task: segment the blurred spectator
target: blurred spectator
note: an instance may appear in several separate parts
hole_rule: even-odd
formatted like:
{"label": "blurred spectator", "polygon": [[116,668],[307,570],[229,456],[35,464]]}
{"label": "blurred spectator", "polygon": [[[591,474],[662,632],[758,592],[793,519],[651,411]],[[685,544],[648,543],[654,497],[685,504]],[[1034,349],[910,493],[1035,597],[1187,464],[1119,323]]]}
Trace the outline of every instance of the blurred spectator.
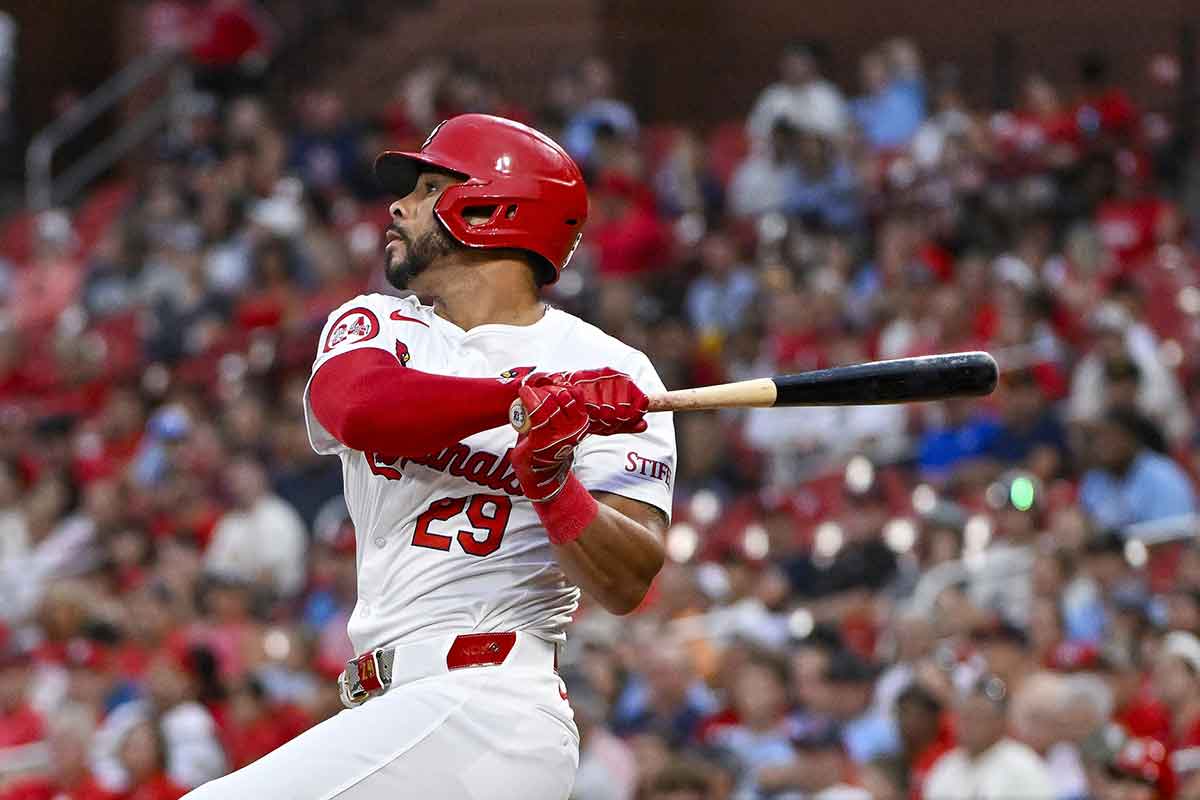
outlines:
{"label": "blurred spectator", "polygon": [[847,132],[848,116],[846,103],[840,91],[821,76],[817,55],[811,46],[801,43],[793,43],[781,53],[779,65],[780,80],[763,90],[756,101],[747,122],[747,130],[757,149],[764,149],[781,121],[798,130],[812,131],[822,136],[837,140]]}
{"label": "blurred spectator", "polygon": [[206,667],[203,661],[212,657],[206,651],[177,643],[155,655],[146,672],[147,699],[125,703],[107,716],[96,735],[92,756],[92,769],[106,789],[122,792],[136,791],[143,785],[159,788],[146,790],[170,794],[173,786],[192,788],[228,772],[228,761],[219,741],[216,724],[210,711],[197,701]]}
{"label": "blurred spectator", "polygon": [[824,678],[826,690],[830,692],[833,716],[841,726],[841,734],[849,759],[861,765],[879,757],[895,753],[900,745],[895,722],[888,712],[875,706],[873,692],[877,670],[852,653],[845,651],[834,654],[827,668]]}
{"label": "blurred spectator", "polygon": [[193,27],[189,35],[191,56],[198,68],[197,76],[200,87],[226,95],[230,95],[256,87],[261,79],[271,52],[273,35],[261,9],[250,0],[207,0],[188,22]]}
{"label": "blurred spectator", "polygon": [[765,653],[757,653],[737,671],[731,690],[731,709],[734,722],[712,726],[705,739],[711,745],[732,755],[744,772],[735,795],[750,800],[772,795],[775,785],[761,783],[759,775],[764,768],[788,764],[794,756],[787,721],[786,668],[778,659]]}
{"label": "blurred spectator", "polygon": [[998,112],[991,117],[991,126],[1000,152],[1022,172],[1032,172],[1047,166],[1058,168],[1067,166],[1078,157],[1079,130],[1073,115],[1060,98],[1057,88],[1041,74],[1027,76],[1022,87],[1020,103],[1016,112]]}
{"label": "blurred spectator", "polygon": [[951,65],[943,65],[937,70],[932,88],[933,102],[933,112],[918,130],[912,141],[913,156],[917,165],[926,170],[935,169],[949,160],[956,142],[961,139],[972,139],[981,135],[968,107],[962,92],[961,78],[956,68]]}
{"label": "blurred spectator", "polygon": [[127,732],[120,744],[120,762],[127,772],[132,789],[125,795],[131,800],[177,800],[187,794],[187,789],[173,782],[166,772],[166,748],[164,736],[156,720],[148,719],[138,723]]}
{"label": "blurred spectator", "polygon": [[72,800],[116,800],[117,796],[103,789],[91,774],[87,765],[88,746],[92,733],[92,721],[85,715],[68,713],[57,715],[49,727],[49,755],[54,768],[0,785],[0,800],[53,800],[60,797],[68,797]]}
{"label": "blurred spectator", "polygon": [[1003,389],[1000,393],[1001,407],[1000,425],[989,454],[1004,466],[1023,466],[1043,480],[1052,479],[1060,473],[1067,450],[1066,432],[1031,371],[1005,373]]}
{"label": "blurred spectator", "polygon": [[1082,87],[1081,97],[1074,111],[1075,120],[1083,136],[1090,138],[1111,137],[1118,141],[1131,132],[1138,115],[1136,109],[1124,90],[1111,83],[1109,58],[1101,51],[1089,51],[1080,56],[1078,62],[1080,82]]}
{"label": "blurred spectator", "polygon": [[302,520],[294,509],[270,492],[262,466],[252,458],[242,456],[229,465],[227,487],[234,505],[218,522],[205,558],[206,568],[215,574],[234,577],[260,585],[275,592],[282,597],[292,597],[304,586],[307,537]]}
{"label": "blurred spectator", "polygon": [[1165,637],[1162,650],[1155,665],[1153,685],[1158,696],[1170,712],[1170,735],[1166,742],[1170,767],[1186,794],[1200,787],[1200,695],[1196,694],[1200,686],[1200,641],[1191,632],[1173,631]]}
{"label": "blurred spectator", "polygon": [[[650,785],[648,800],[710,800],[714,797],[712,781],[705,767],[699,763],[675,762],[659,772]],[[581,800],[588,796],[579,794]],[[578,793],[573,789],[573,797]]]}
{"label": "blurred spectator", "polygon": [[32,263],[16,274],[7,299],[13,323],[19,328],[43,336],[53,333],[54,325],[75,299],[81,285],[82,273],[75,257],[76,239],[66,212],[58,209],[43,212],[37,216],[35,234],[35,251]]}
{"label": "blurred spectator", "polygon": [[8,628],[0,628],[0,724],[0,788],[7,780],[49,768],[51,754],[46,744],[47,734],[45,718],[30,706],[29,697],[32,677],[31,656],[12,640],[13,634]]}
{"label": "blurred spectator", "polygon": [[943,421],[941,426],[931,426],[919,445],[919,464],[923,478],[941,483],[972,480],[972,470],[977,475],[981,468],[987,469],[980,461],[1003,445],[999,443],[1001,427],[997,420],[969,399],[946,400],[941,406]]}
{"label": "blurred spectator", "polygon": [[716,711],[716,699],[695,673],[687,652],[679,646],[663,643],[647,656],[643,681],[635,678],[628,682],[614,704],[612,726],[618,736],[652,729],[674,748],[692,742],[703,719]]}
{"label": "blurred spectator", "polygon": [[933,693],[915,681],[902,691],[895,701],[894,712],[901,746],[898,752],[877,757],[869,763],[885,775],[889,784],[895,787],[899,797],[918,797],[931,767],[954,746],[954,738],[945,717],[942,701]]}
{"label": "blurred spectator", "polygon": [[1019,796],[1025,800],[1054,800],[1055,796],[1050,774],[1045,763],[1033,750],[1006,735],[1008,701],[1005,687],[999,681],[986,679],[977,683],[958,700],[955,725],[960,745],[946,754],[933,766],[921,794],[928,800],[937,800],[967,797],[999,800]]}
{"label": "blurred spectator", "polygon": [[860,212],[858,202],[858,178],[849,161],[839,154],[835,143],[822,132],[801,128],[801,135],[797,148],[795,181],[788,189],[784,210],[791,216],[816,223],[837,230],[851,229],[858,221]]}
{"label": "blurred spectator", "polygon": [[[637,783],[637,764],[629,746],[612,732],[604,722],[605,710],[604,699],[584,680],[571,680],[570,699],[580,735],[580,761],[571,795],[578,800],[630,800],[634,799]],[[672,782],[669,788],[657,788],[653,791],[666,792],[669,799],[671,792],[683,793],[689,787]],[[673,680],[668,676],[659,676],[660,679]]]}
{"label": "blurred spectator", "polygon": [[[1068,416],[1071,421],[1096,420],[1105,409],[1104,403],[1109,397],[1123,405],[1128,402],[1128,394],[1135,390],[1138,409],[1157,423],[1172,441],[1179,441],[1192,427],[1177,380],[1159,359],[1155,338],[1145,325],[1131,320],[1127,308],[1110,303],[1097,310],[1093,323],[1096,330],[1095,347],[1080,360],[1072,376]],[[1131,361],[1136,365],[1136,388],[1128,385],[1123,393],[1118,385],[1115,392],[1107,386],[1106,364],[1113,363],[1115,377],[1131,382],[1135,377],[1129,370],[1115,369],[1121,361]]]}
{"label": "blurred spectator", "polygon": [[791,189],[799,182],[798,153],[799,149],[800,129],[785,119],[778,119],[770,127],[762,147],[739,165],[733,176],[729,187],[728,202],[731,213],[740,217],[754,217],[771,212],[781,211],[786,207]]}
{"label": "blurred spectator", "polygon": [[861,65],[861,76],[864,94],[851,103],[852,115],[869,145],[878,150],[896,148],[907,144],[917,132],[925,117],[925,87],[918,53],[912,43],[902,39],[894,39],[864,56]]}
{"label": "blurred spectator", "polygon": [[1084,474],[1079,491],[1080,504],[1099,528],[1114,528],[1196,514],[1195,493],[1186,474],[1174,461],[1149,449],[1139,438],[1143,424],[1136,414],[1116,409],[1107,413],[1096,427],[1091,438],[1091,453],[1094,466]]}
{"label": "blurred spectator", "polygon": [[632,137],[638,133],[638,122],[632,107],[615,97],[615,82],[611,65],[603,59],[594,56],[584,60],[579,67],[580,104],[568,120],[561,136],[563,145],[580,164],[589,165],[593,159],[597,133],[603,128],[620,137]]}
{"label": "blurred spectator", "polygon": [[871,794],[860,786],[851,785],[854,769],[847,755],[842,737],[834,724],[826,721],[811,725],[793,736],[792,742],[799,756],[798,766],[788,771],[767,768],[760,777],[760,783],[767,788],[793,788],[801,790],[802,795],[771,795],[781,797],[800,796],[814,800],[870,800]]}
{"label": "blurred spectator", "polygon": [[705,237],[700,246],[700,262],[703,272],[689,287],[685,303],[692,328],[703,334],[716,335],[729,335],[741,327],[751,305],[757,296],[758,286],[754,272],[739,261],[735,243],[726,234],[715,232]]}
{"label": "blurred spectator", "polygon": [[334,89],[322,87],[305,92],[298,100],[298,125],[291,139],[289,164],[308,185],[319,191],[331,189],[347,179],[355,167],[358,156],[356,132],[347,125],[342,99]]}
{"label": "blurred spectator", "polygon": [[708,226],[719,222],[724,208],[724,187],[709,165],[703,143],[693,131],[681,131],[663,161],[662,165],[653,177],[653,185],[661,208],[668,215],[688,219],[687,215],[699,214]]}
{"label": "blurred spectator", "polygon": [[1152,739],[1131,739],[1125,743],[1107,765],[1107,779],[1105,788],[1112,797],[1133,800],[1163,800],[1175,796],[1176,778],[1166,757],[1165,749],[1161,743]]}
{"label": "blurred spectator", "polygon": [[254,677],[246,679],[230,699],[229,709],[230,717],[224,748],[234,769],[240,769],[279,747],[312,726],[313,720],[301,709],[293,704],[269,702],[264,685]]}
{"label": "blurred spectator", "polygon": [[656,216],[649,192],[645,187],[624,175],[609,173],[596,184],[593,191],[593,219],[589,220],[591,245],[597,251],[599,272],[601,279],[640,279],[666,266],[671,250],[670,229]]}

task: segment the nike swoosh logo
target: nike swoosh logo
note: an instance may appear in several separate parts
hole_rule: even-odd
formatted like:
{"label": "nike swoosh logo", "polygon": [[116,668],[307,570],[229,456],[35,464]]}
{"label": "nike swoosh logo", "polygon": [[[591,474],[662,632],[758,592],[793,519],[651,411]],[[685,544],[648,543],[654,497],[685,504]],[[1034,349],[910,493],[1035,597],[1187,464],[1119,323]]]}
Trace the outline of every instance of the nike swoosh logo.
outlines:
{"label": "nike swoosh logo", "polygon": [[428,323],[420,319],[404,315],[397,311],[393,311],[390,315],[390,319],[396,321],[410,321],[415,322],[426,327],[429,327]]}

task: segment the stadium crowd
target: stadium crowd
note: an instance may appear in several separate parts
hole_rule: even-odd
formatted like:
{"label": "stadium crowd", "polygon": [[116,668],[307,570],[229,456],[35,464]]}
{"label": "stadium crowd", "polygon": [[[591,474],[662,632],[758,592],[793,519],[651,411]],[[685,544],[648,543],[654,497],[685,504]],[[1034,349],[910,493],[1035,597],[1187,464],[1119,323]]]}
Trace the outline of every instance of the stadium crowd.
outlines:
{"label": "stadium crowd", "polygon": [[355,539],[341,496],[340,463],[310,450],[299,403],[327,312],[362,291],[385,291],[381,247],[387,200],[370,176],[372,157],[387,146],[416,145],[440,119],[469,110],[503,114],[547,129],[575,155],[588,174],[593,210],[580,250],[547,298],[647,352],[669,388],[930,352],[988,349],[1002,365],[1001,388],[990,398],[928,405],[678,414],[680,454],[667,564],[641,610],[617,619],[583,601],[561,666],[583,738],[576,800],[1200,799],[1200,546],[1195,541],[1200,440],[1194,426],[1200,311],[1197,171],[1169,110],[1134,102],[1097,54],[1082,58],[1078,83],[1059,86],[1031,73],[1013,110],[972,108],[952,66],[929,70],[910,41],[887,40],[862,59],[859,86],[838,86],[823,77],[819,49],[797,44],[780,55],[779,75],[741,120],[711,130],[640,123],[603,59],[589,58],[549,77],[542,98],[508,98],[487,71],[466,58],[431,61],[414,70],[371,120],[350,118],[335,87],[309,86],[286,108],[273,107],[230,74],[190,104],[188,122],[145,150],[137,177],[96,187],[74,207],[21,216],[0,241],[0,800],[163,800],[252,761],[340,709],[334,678],[351,654],[344,627],[355,599]]}

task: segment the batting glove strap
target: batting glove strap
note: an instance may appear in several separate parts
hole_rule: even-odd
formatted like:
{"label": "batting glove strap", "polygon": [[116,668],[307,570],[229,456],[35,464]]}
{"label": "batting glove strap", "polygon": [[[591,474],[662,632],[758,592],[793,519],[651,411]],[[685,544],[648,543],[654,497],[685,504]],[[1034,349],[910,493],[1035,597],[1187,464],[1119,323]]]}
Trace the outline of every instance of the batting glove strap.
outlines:
{"label": "batting glove strap", "polygon": [[526,496],[536,502],[545,501],[555,496],[569,477],[575,448],[588,433],[589,421],[586,411],[570,389],[560,384],[548,382],[537,384],[530,380],[520,388],[519,396],[528,413],[529,429],[519,436],[512,454],[512,464]]}
{"label": "batting glove strap", "polygon": [[573,473],[568,473],[568,477],[551,497],[532,504],[547,532],[549,540],[552,544],[561,546],[577,539],[595,519],[599,512],[599,504]]}

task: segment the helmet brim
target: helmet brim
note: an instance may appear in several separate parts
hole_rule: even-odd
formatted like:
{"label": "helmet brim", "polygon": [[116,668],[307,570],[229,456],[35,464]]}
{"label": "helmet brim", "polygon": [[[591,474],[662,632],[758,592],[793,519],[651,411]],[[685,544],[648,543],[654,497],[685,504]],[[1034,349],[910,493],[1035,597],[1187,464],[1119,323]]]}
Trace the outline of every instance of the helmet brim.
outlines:
{"label": "helmet brim", "polygon": [[469,176],[455,169],[451,165],[442,163],[419,152],[385,151],[378,156],[374,165],[374,171],[377,181],[384,190],[397,197],[407,196],[415,189],[418,178],[424,172],[438,172],[448,174],[465,179]]}

